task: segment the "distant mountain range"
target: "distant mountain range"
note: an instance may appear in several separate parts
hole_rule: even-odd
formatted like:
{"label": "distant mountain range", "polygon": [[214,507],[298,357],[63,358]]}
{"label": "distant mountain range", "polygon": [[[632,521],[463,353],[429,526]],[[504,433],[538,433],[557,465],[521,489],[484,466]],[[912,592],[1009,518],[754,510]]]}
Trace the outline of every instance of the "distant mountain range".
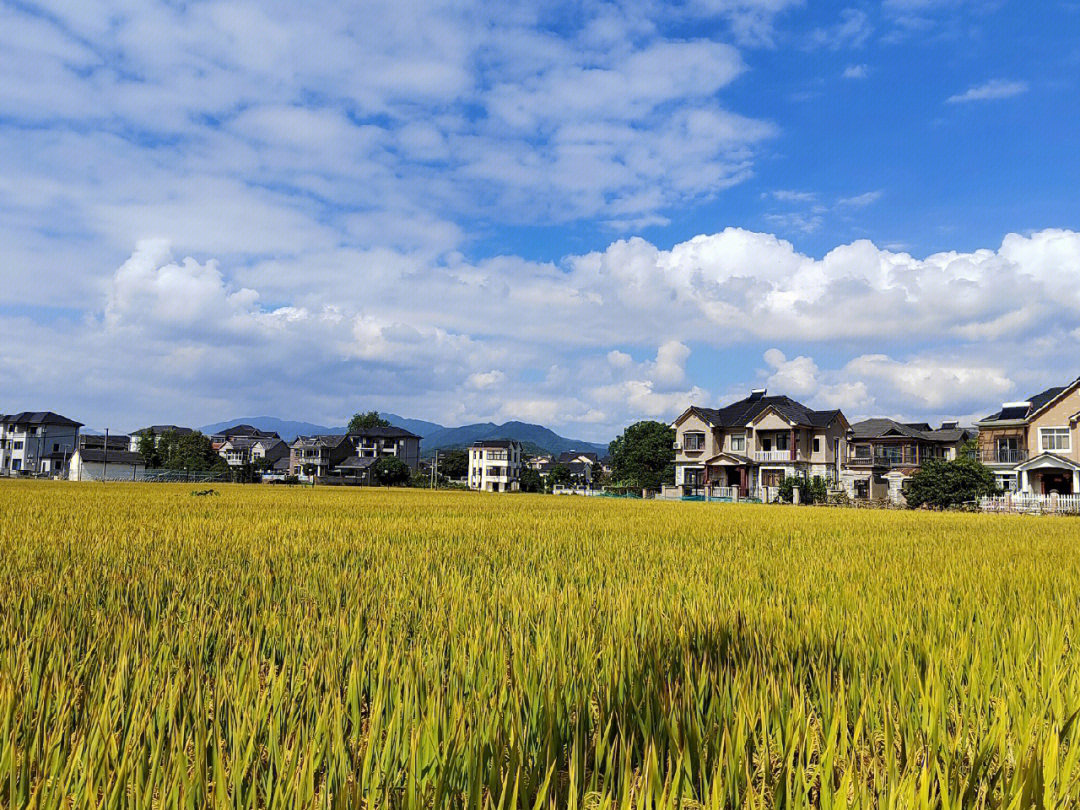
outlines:
{"label": "distant mountain range", "polygon": [[[543,452],[555,454],[568,451],[591,451],[603,456],[607,455],[607,445],[562,437],[545,426],[515,421],[499,424],[488,422],[455,427],[447,427],[428,421],[403,417],[391,413],[381,412],[381,416],[393,425],[409,430],[422,438],[421,451],[424,456],[438,450],[457,449],[470,446],[474,441],[496,439],[515,439],[522,442],[527,452]],[[235,419],[203,426],[199,429],[205,434],[212,434],[237,424],[249,424],[262,430],[277,432],[286,441],[291,441],[298,435],[325,434],[340,434],[346,432],[346,426],[325,426],[303,421],[291,421],[268,416]]]}

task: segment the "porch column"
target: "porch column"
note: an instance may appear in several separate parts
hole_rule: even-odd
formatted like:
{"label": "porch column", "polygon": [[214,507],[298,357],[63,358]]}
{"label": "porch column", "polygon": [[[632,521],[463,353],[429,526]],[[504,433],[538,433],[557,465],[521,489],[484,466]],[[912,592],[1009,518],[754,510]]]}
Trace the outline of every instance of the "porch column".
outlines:
{"label": "porch column", "polygon": [[1019,491],[1027,493],[1029,491],[1028,472],[1025,470],[1020,472]]}
{"label": "porch column", "polygon": [[1071,474],[1072,480],[1072,492],[1075,494],[1080,494],[1080,475],[1077,470],[1073,470]]}
{"label": "porch column", "polygon": [[747,469],[745,465],[739,467],[739,485],[740,495],[744,497],[748,497]]}
{"label": "porch column", "polygon": [[797,431],[793,426],[790,432],[790,459],[794,462],[797,458]]}

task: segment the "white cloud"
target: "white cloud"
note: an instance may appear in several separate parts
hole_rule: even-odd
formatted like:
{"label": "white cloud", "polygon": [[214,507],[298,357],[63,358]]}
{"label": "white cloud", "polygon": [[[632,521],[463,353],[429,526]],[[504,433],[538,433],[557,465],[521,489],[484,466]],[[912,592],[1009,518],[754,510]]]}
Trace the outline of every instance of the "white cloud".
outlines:
{"label": "white cloud", "polygon": [[808,45],[812,47],[821,47],[837,50],[845,48],[858,48],[864,45],[873,32],[873,26],[866,12],[856,8],[847,8],[841,11],[840,18],[834,25],[815,29],[809,33]]}
{"label": "white cloud", "polygon": [[836,202],[839,207],[858,208],[866,207],[881,199],[883,192],[879,190],[876,190],[850,197],[840,199]]}
{"label": "white cloud", "polygon": [[1027,82],[1011,80],[993,79],[982,84],[974,86],[962,93],[954,95],[948,98],[948,103],[964,103],[968,102],[1003,99],[1013,97],[1027,92],[1029,88]]}
{"label": "white cloud", "polygon": [[842,78],[849,79],[861,79],[866,78],[869,74],[869,69],[867,64],[863,63],[861,64],[855,64],[847,66],[842,73]]}

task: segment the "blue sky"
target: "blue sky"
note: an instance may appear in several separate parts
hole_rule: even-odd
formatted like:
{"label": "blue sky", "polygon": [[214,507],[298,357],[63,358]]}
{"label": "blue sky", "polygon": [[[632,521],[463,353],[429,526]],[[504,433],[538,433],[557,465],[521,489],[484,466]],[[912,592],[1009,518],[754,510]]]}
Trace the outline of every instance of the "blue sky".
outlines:
{"label": "blue sky", "polygon": [[915,0],[830,4],[772,0],[543,4],[144,2],[0,2],[0,372],[5,380],[0,411],[53,408],[98,427],[130,430],[148,422],[202,423],[254,413],[337,423],[353,410],[372,407],[449,423],[522,418],[602,441],[636,418],[671,418],[688,403],[718,404],[758,385],[858,417],[967,418],[1075,376],[1080,320],[1080,115],[1080,4]]}

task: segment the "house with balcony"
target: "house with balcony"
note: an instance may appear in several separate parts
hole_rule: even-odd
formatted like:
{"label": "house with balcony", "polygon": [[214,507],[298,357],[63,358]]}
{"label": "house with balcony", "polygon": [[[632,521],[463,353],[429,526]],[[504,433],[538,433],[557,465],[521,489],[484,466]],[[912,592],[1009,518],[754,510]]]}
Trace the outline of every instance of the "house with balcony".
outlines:
{"label": "house with balcony", "polygon": [[784,395],[768,395],[767,389],[755,389],[748,397],[718,409],[691,405],[672,425],[676,432],[675,483],[686,494],[696,494],[717,488],[735,492],[741,497],[761,497],[767,499],[786,477],[822,477],[834,486],[839,479],[841,463],[845,455],[849,424],[840,410],[814,410]]}
{"label": "house with balcony", "polygon": [[1004,403],[999,410],[976,423],[978,430],[978,458],[993,470],[1000,488],[1008,492],[1020,492],[1035,495],[1080,494],[1080,377],[1067,385],[1049,388],[1024,400]]}
{"label": "house with balcony", "polygon": [[20,475],[53,476],[65,474],[71,458],[78,446],[79,432],[83,424],[53,412],[23,412],[0,417],[0,475]]}
{"label": "house with balcony", "polygon": [[523,448],[520,442],[510,439],[476,441],[469,449],[469,465],[467,482],[470,489],[492,492],[518,491],[520,484]]}
{"label": "house with balcony", "polygon": [[965,444],[977,436],[977,430],[972,427],[961,427],[957,421],[944,422],[936,430],[927,423],[903,423],[887,418],[872,418],[853,424],[848,434],[847,453],[841,472],[841,485],[850,498],[858,500],[890,500],[895,503],[903,503],[906,482],[929,459],[955,460]]}
{"label": "house with balcony", "polygon": [[289,447],[289,472],[303,481],[317,480],[328,478],[336,467],[348,458],[353,455],[353,447],[348,436],[339,433],[319,436],[298,436]]}
{"label": "house with balcony", "polygon": [[414,471],[418,468],[420,459],[420,437],[403,428],[392,426],[380,426],[349,433],[348,437],[358,458],[377,458],[396,457]]}

